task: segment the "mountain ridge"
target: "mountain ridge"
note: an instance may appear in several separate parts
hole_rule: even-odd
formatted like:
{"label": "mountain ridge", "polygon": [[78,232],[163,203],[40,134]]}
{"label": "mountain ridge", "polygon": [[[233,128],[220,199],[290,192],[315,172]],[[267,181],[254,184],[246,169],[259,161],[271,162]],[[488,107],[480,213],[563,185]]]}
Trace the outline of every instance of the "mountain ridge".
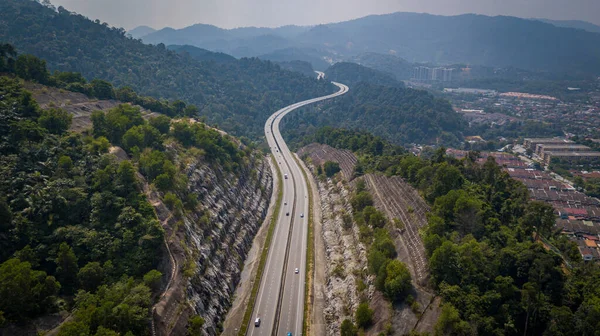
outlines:
{"label": "mountain ridge", "polygon": [[[265,55],[277,54],[280,50],[292,47],[300,50],[311,49],[317,51],[318,58],[298,54],[298,60],[309,61],[316,68],[320,68],[317,62],[326,61],[333,63],[340,61],[348,61],[360,54],[370,52],[385,54],[393,54],[410,62],[440,64],[469,64],[496,67],[513,67],[533,71],[559,73],[600,74],[600,35],[585,30],[562,27],[541,21],[507,16],[489,16],[478,14],[464,14],[453,16],[434,15],[423,13],[396,12],[390,14],[372,15],[347,21],[312,26],[296,27],[289,30],[287,35],[281,34],[282,28],[238,28],[231,30],[210,26],[219,34],[212,36],[206,34],[194,37],[193,45],[206,49],[228,53],[236,57],[258,57]],[[191,38],[182,30],[151,33],[142,40],[147,43],[182,44],[173,42],[184,39],[189,43]],[[249,43],[250,39],[266,36],[279,37],[278,43]]]}

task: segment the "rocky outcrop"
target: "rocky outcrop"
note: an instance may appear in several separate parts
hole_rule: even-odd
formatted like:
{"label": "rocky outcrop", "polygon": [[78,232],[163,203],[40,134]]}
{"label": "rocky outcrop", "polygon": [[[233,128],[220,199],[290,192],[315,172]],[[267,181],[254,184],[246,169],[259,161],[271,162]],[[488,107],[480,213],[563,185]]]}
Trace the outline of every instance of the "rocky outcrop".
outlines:
{"label": "rocky outcrop", "polygon": [[[250,249],[255,235],[263,221],[267,211],[272,190],[272,176],[268,164],[263,159],[256,166],[246,167],[239,177],[199,166],[191,166],[188,170],[189,188],[196,191],[204,208],[203,214],[195,213],[185,218],[185,229],[191,254],[195,256],[196,270],[190,280],[187,290],[187,296],[196,313],[205,319],[205,329],[208,334],[217,334],[232,302],[232,296],[239,281],[245,258]],[[206,216],[207,222],[201,220],[201,216]]]}
{"label": "rocky outcrop", "polygon": [[205,335],[216,335],[220,333],[223,321],[232,302],[235,289],[240,279],[240,275],[248,252],[267,211],[272,191],[272,173],[265,158],[253,159],[236,174],[224,171],[217,166],[212,166],[199,159],[188,164],[185,170],[188,180],[188,189],[198,196],[199,205],[196,211],[188,212],[179,220],[170,220],[165,234],[168,238],[168,245],[175,259],[176,271],[171,288],[166,291],[162,300],[166,303],[157,306],[154,318],[157,323],[157,335],[179,335],[186,334],[186,324],[190,316],[197,315],[206,320],[203,328]]}
{"label": "rocky outcrop", "polygon": [[[330,179],[318,182],[319,195],[321,200],[322,226],[322,235],[324,244],[326,260],[326,287],[325,291],[326,303],[324,310],[326,329],[326,335],[339,335],[342,321],[347,318],[352,319],[354,313],[361,300],[361,294],[370,297],[373,293],[374,287],[369,285],[370,280],[367,276],[366,251],[364,244],[359,241],[358,230],[352,223],[344,224],[344,215],[347,219],[352,217],[352,210],[350,205],[347,201],[349,197],[349,191],[341,182],[335,183]],[[360,286],[366,286],[365,290],[359,292]]]}

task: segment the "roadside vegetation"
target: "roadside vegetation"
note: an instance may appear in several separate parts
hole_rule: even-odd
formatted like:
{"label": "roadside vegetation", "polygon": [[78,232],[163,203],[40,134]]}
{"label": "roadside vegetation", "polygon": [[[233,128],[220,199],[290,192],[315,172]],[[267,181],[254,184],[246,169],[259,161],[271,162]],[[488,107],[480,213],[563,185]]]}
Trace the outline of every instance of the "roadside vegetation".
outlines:
{"label": "roadside vegetation", "polygon": [[[231,138],[201,123],[172,119],[164,115],[147,120],[143,119],[140,108],[125,103],[105,112],[97,111],[92,114],[93,129],[82,134],[69,132],[72,116],[57,107],[42,111],[22,83],[24,79],[63,88],[71,78],[81,78],[80,74],[48,73],[43,61],[28,55],[17,56],[10,45],[0,45],[0,72],[8,74],[0,77],[0,261],[0,326],[10,323],[25,324],[40,316],[61,311],[70,312],[72,318],[61,326],[58,335],[143,335],[149,333],[150,309],[162,286],[162,275],[157,269],[161,256],[164,232],[142,188],[139,172],[162,195],[164,203],[178,216],[197,207],[198,199],[187,189],[187,178],[175,161],[175,155],[201,157],[209,163],[235,173],[248,160],[253,147],[243,147]],[[115,145],[121,145],[131,159],[119,159],[108,151]],[[94,83],[84,85],[96,94]],[[115,90],[110,85],[103,87],[114,94]],[[163,103],[170,107],[178,104]]]}
{"label": "roadside vegetation", "polygon": [[[416,188],[432,207],[427,226],[422,235],[428,257],[432,285],[443,300],[442,314],[435,328],[435,335],[537,335],[541,334],[564,335],[585,335],[596,323],[593,317],[600,312],[600,292],[596,285],[600,272],[597,266],[574,259],[572,271],[566,272],[561,258],[536,241],[536,237],[556,238],[562,250],[571,251],[572,258],[576,258],[572,243],[559,240],[554,228],[554,211],[550,205],[529,200],[526,188],[520,182],[513,180],[490,157],[484,164],[477,164],[477,152],[471,152],[465,159],[459,160],[446,156],[442,147],[426,159],[403,153],[392,154],[394,146],[384,141],[381,150],[374,151],[368,146],[377,140],[363,142],[366,146],[357,148],[354,144],[365,138],[365,134],[339,130],[321,138],[334,147],[351,149],[359,155],[359,162],[354,173],[358,176],[370,172],[402,177]],[[378,273],[390,270],[389,263],[384,269],[381,265],[384,257],[394,260],[393,250],[389,248],[385,235],[377,227],[377,217],[372,219],[371,198],[362,189],[360,182],[351,203],[357,212],[358,222],[362,222],[361,235],[372,242],[369,251],[369,271],[378,271],[377,282],[389,298],[393,296],[389,289],[404,288],[387,286]],[[353,334],[350,322],[344,322],[343,334]],[[395,271],[401,267],[390,267]]]}

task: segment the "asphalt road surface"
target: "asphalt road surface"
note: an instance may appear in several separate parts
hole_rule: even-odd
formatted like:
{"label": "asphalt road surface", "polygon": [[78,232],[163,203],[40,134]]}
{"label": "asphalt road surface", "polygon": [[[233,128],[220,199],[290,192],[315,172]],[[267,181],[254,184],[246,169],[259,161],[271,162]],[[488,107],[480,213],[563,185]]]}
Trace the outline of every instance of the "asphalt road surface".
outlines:
{"label": "asphalt road surface", "polygon": [[[290,331],[294,335],[301,335],[303,326],[306,259],[308,212],[309,208],[307,184],[300,168],[297,164],[282,137],[279,130],[279,123],[286,114],[298,108],[309,104],[339,96],[348,92],[348,87],[342,84],[333,82],[340,90],[333,94],[296,103],[279,110],[269,117],[265,125],[265,136],[282,174],[287,174],[287,178],[283,178],[283,202],[276,224],[254,309],[247,334],[252,336],[285,335]],[[260,318],[261,322],[259,328],[254,325],[256,318]],[[319,78],[323,78],[324,73],[319,73]],[[298,274],[294,272],[298,267]]]}

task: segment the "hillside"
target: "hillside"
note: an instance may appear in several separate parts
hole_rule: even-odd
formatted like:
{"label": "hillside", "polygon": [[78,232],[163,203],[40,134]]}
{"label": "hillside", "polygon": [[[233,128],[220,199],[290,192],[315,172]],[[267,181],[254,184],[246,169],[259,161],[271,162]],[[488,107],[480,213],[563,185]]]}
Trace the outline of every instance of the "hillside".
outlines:
{"label": "hillside", "polygon": [[294,61],[288,61],[278,62],[279,65],[284,69],[297,72],[309,77],[313,78],[317,76],[316,75],[312,66],[309,62],[296,60]]}
{"label": "hillside", "polygon": [[595,33],[600,33],[600,26],[593,24],[589,22],[577,20],[561,20],[539,19],[532,19],[539,21],[551,24],[558,27],[571,28],[576,29],[580,29]]}
{"label": "hillside", "polygon": [[138,39],[142,37],[152,33],[156,31],[155,29],[147,26],[139,26],[131,30],[127,31],[127,34],[131,36],[133,38]]}
{"label": "hillside", "polygon": [[[551,204],[530,200],[527,188],[522,182],[512,179],[492,157],[478,161],[479,152],[471,152],[462,160],[446,155],[446,148],[440,148],[428,158],[404,153],[391,154],[384,143],[380,153],[371,152],[372,143],[355,146],[364,136],[347,131],[327,129],[325,143],[336,143],[340,149],[353,147],[358,160],[354,170],[353,183],[339,183],[340,174],[327,179],[321,167],[315,167],[320,197],[324,197],[323,216],[323,230],[343,226],[342,230],[322,234],[328,255],[344,250],[342,262],[349,267],[355,266],[345,258],[352,257],[354,249],[327,245],[330,241],[339,246],[349,240],[346,236],[358,233],[361,242],[367,241],[366,250],[367,270],[372,275],[374,287],[385,295],[395,313],[389,320],[395,333],[403,334],[430,333],[442,335],[585,335],[597,321],[593,315],[600,310],[599,269],[595,263],[583,262],[576,243],[556,232],[554,211]],[[388,285],[401,267],[389,267],[392,262],[404,262],[411,272],[408,288]],[[364,272],[332,273],[326,284],[331,288],[347,277],[361,276]],[[372,299],[377,296],[369,293],[367,302],[373,313],[373,325],[377,321],[380,304]],[[541,234],[559,248],[551,248],[534,238]],[[429,289],[437,296],[435,300],[423,300],[422,291]],[[430,276],[419,286],[418,265]],[[336,305],[336,297],[329,299],[328,293],[336,293],[327,287],[325,305]],[[351,290],[345,307],[352,306],[355,291]],[[437,310],[440,314],[436,322],[426,317]],[[368,332],[378,333],[376,324]],[[346,324],[346,330],[353,330],[351,322]],[[332,198],[332,192],[344,196]],[[405,258],[406,252],[417,258]],[[365,281],[364,291],[371,284]],[[343,239],[330,239],[344,235]],[[335,265],[335,260],[325,266]],[[384,213],[383,221],[378,212]],[[326,159],[336,160],[333,155]]]}
{"label": "hillside", "polygon": [[411,143],[432,144],[455,144],[462,140],[462,131],[466,128],[466,124],[462,117],[454,111],[446,100],[439,99],[424,91],[404,88],[381,86],[362,82],[352,87],[348,93],[337,99],[317,107],[306,107],[299,113],[287,116],[283,121],[283,130],[286,139],[299,140],[319,127],[328,126],[368,131],[398,145],[403,145]]}
{"label": "hillside", "polygon": [[403,80],[412,78],[413,74],[413,64],[401,58],[394,55],[373,53],[374,52],[366,52],[350,58],[352,62],[377,70],[387,73],[393,74],[397,80]]}
{"label": "hillside", "polygon": [[226,64],[211,62],[201,62],[191,57],[167,50],[163,45],[155,46],[145,45],[139,41],[126,37],[124,30],[105,26],[59,8],[57,12],[34,1],[8,0],[0,2],[0,41],[12,42],[20,52],[29,53],[44,58],[51,70],[72,71],[80,72],[87,79],[97,78],[109,81],[116,87],[129,86],[140,94],[169,99],[179,99],[198,106],[201,115],[206,116],[207,121],[235,134],[258,138],[262,136],[262,127],[269,114],[281,107],[296,101],[326,94],[333,91],[332,85],[324,81],[319,81],[285,70],[274,64],[256,59],[244,59]]}
{"label": "hillside", "polygon": [[361,82],[392,87],[404,87],[403,83],[396,80],[392,74],[376,70],[355,63],[341,62],[333,65],[326,70],[325,69],[326,78],[332,81],[340,82],[352,87]]}
{"label": "hillside", "polygon": [[[569,23],[545,23],[538,20],[522,19],[514,17],[474,15],[442,16],[412,13],[395,13],[382,15],[374,15],[343,22],[300,28],[285,36],[281,35],[278,29],[241,28],[235,31],[217,28],[203,29],[201,38],[193,38],[186,28],[181,30],[166,29],[149,35],[145,42],[173,44],[184,40],[199,47],[225,52],[237,56],[241,46],[250,46],[242,52],[244,56],[256,56],[275,53],[291,46],[300,50],[317,50],[316,59],[337,61],[348,60],[366,52],[385,54],[391,53],[410,62],[446,64],[462,63],[495,67],[514,67],[528,70],[578,74],[600,74],[600,35],[583,30],[564,28],[577,26]],[[268,35],[279,42],[250,45],[248,40],[256,38]],[[313,63],[313,67],[319,70],[319,65]],[[243,38],[241,31],[248,32]]]}
{"label": "hillside", "polygon": [[[82,79],[77,73],[48,73],[42,60],[29,55],[14,55],[6,44],[0,47],[0,169],[0,335],[37,335],[48,330],[57,335],[185,334],[192,321],[204,321],[192,332],[216,335],[231,304],[247,253],[266,213],[272,189],[271,171],[263,153],[222,132],[191,118],[172,118],[112,99],[103,99],[65,89],[64,79]],[[46,86],[28,81],[45,77]],[[161,106],[182,106],[180,102],[165,103]],[[77,82],[84,88],[96,86]],[[133,91],[129,95],[145,100]],[[228,258],[232,250],[238,258]],[[104,89],[113,91],[109,83]]]}
{"label": "hillside", "polygon": [[223,53],[218,52],[214,52],[204,49],[196,47],[189,45],[168,45],[167,48],[181,54],[186,53],[190,55],[193,58],[199,61],[213,61],[218,63],[235,62],[236,58],[230,55]]}

